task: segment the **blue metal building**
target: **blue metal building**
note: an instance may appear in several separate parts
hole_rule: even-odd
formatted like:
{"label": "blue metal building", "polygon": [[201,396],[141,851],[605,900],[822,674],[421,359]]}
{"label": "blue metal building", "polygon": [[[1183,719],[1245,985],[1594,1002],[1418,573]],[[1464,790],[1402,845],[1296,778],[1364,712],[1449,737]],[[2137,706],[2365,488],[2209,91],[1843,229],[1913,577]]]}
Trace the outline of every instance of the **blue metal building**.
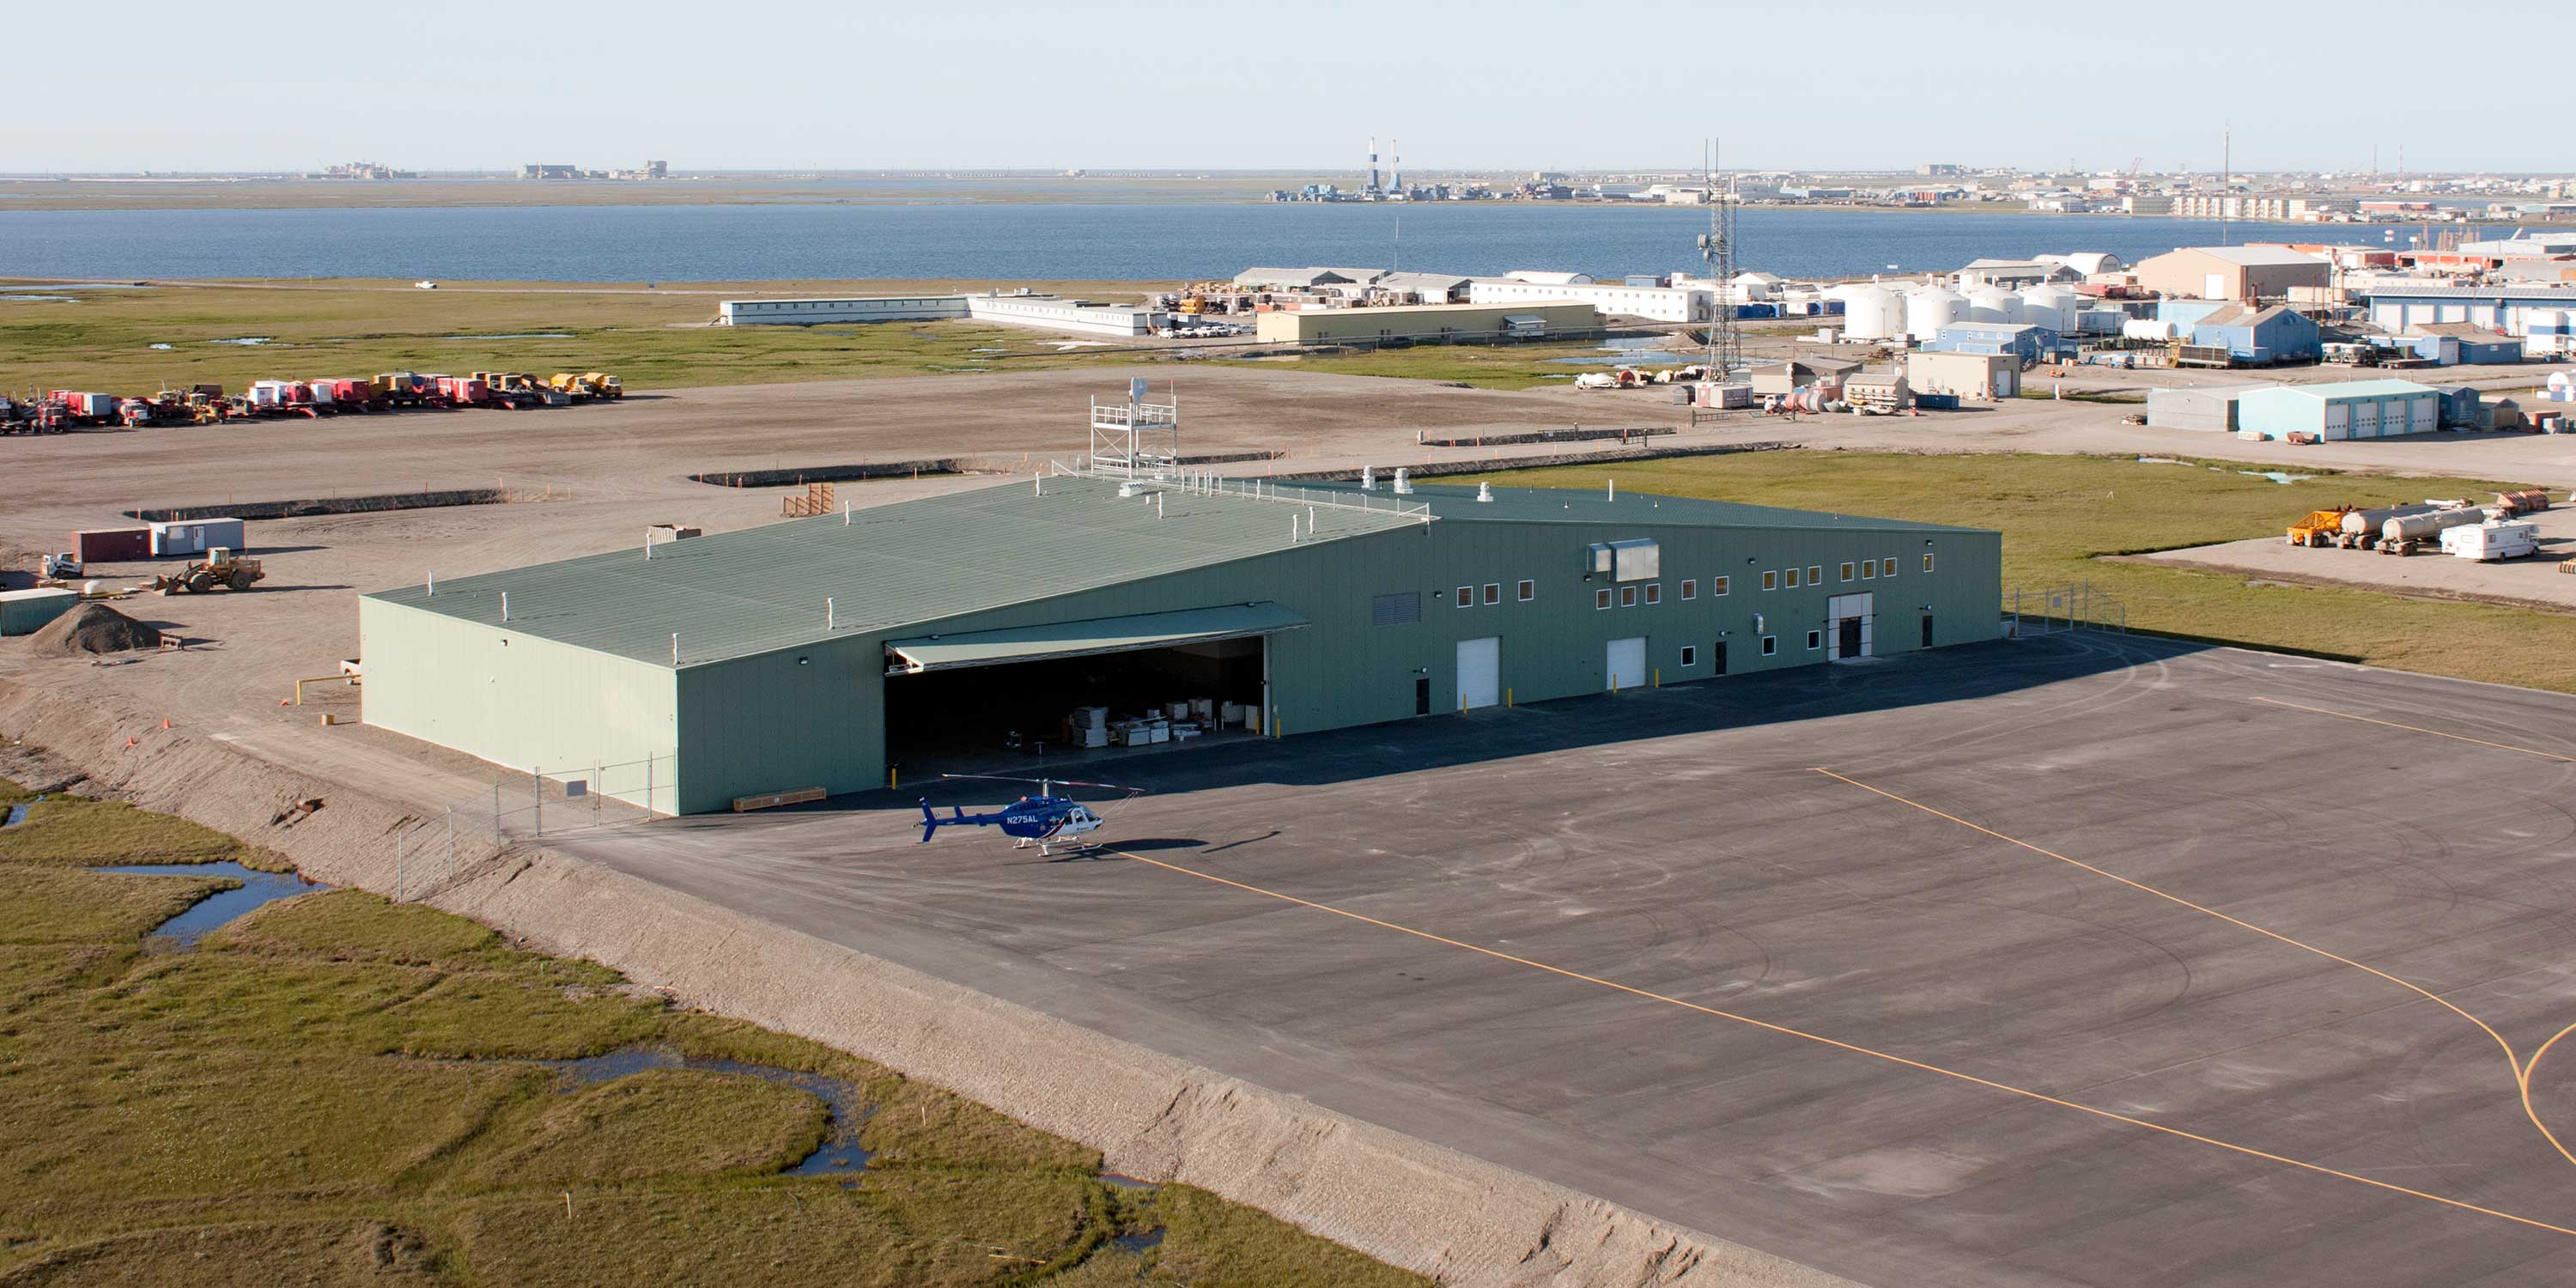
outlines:
{"label": "blue metal building", "polygon": [[2028,363],[2038,362],[2059,352],[2065,345],[2059,333],[2049,328],[2027,324],[1962,322],[1942,326],[1934,338],[1921,346],[1925,351],[1988,355],[2013,355]]}
{"label": "blue metal building", "polygon": [[2278,437],[2294,432],[2312,433],[2325,440],[2386,437],[2436,431],[2440,422],[2442,395],[2435,389],[2404,380],[2384,379],[2321,384],[2278,386],[2246,390],[2237,399],[2239,428]]}
{"label": "blue metal building", "polygon": [[2317,360],[2321,353],[2321,332],[2316,322],[2279,305],[2256,309],[2232,304],[2189,325],[2189,344],[2206,347],[2225,347],[2236,361],[2256,365]]}

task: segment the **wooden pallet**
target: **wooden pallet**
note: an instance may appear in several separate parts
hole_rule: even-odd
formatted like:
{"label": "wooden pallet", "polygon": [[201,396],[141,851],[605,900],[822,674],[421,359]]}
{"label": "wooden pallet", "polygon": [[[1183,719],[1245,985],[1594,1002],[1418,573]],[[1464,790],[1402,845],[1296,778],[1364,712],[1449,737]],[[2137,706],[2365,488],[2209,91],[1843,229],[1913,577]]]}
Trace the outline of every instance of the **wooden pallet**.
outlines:
{"label": "wooden pallet", "polygon": [[834,512],[837,508],[833,483],[826,482],[807,485],[804,496],[789,496],[782,498],[782,516],[790,518],[816,517]]}

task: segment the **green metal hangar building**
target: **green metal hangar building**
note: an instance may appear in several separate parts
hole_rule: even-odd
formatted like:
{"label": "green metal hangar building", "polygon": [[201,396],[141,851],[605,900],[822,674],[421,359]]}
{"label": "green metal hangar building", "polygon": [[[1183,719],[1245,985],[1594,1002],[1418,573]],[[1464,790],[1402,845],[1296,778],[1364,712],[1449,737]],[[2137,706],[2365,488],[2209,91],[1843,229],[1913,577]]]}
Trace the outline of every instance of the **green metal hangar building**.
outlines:
{"label": "green metal hangar building", "polygon": [[1119,715],[1198,698],[1248,709],[1249,732],[1287,735],[1659,683],[1669,684],[1996,637],[2001,536],[1989,531],[1626,493],[1424,487],[1402,496],[1350,487],[1135,483],[1064,475],[367,595],[360,604],[366,722],[522,770],[587,779],[605,765],[594,789],[671,814],[728,809],[734,798],[817,787],[836,793],[885,786],[890,767],[991,765],[1010,732],[1059,747],[1072,708],[1103,705]]}

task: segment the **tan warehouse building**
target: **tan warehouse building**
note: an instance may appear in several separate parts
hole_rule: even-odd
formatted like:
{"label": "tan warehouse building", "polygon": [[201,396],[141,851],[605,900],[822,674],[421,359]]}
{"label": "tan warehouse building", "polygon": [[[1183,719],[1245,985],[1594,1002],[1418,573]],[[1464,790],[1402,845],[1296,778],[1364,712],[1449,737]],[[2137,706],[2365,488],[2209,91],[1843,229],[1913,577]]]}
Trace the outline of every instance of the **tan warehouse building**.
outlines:
{"label": "tan warehouse building", "polygon": [[2132,269],[2141,288],[2166,295],[2237,301],[2284,298],[2292,287],[2329,287],[2332,283],[2332,266],[2324,259],[2279,246],[2184,248],[2143,260]]}
{"label": "tan warehouse building", "polygon": [[1419,305],[1261,312],[1256,318],[1256,336],[1264,343],[1460,343],[1598,336],[1603,331],[1598,314],[1591,304],[1576,302],[1525,302],[1504,304]]}

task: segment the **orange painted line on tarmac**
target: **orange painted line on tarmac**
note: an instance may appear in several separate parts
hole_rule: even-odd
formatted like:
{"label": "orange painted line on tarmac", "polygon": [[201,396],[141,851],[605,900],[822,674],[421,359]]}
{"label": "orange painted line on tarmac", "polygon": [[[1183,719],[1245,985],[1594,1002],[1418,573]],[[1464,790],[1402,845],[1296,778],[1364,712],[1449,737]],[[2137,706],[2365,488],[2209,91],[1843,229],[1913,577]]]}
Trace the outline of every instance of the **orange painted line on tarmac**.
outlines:
{"label": "orange painted line on tarmac", "polygon": [[2454,733],[2260,696],[2247,699],[2255,702],[2403,730],[2576,765],[2576,757],[2482,739]]}
{"label": "orange painted line on tarmac", "polygon": [[2026,850],[2054,859],[2233,925],[2367,973],[2407,989],[2469,1021],[2493,1039],[2507,1057],[2528,1117],[2544,1138],[2570,1165],[2576,1165],[2576,1158],[2543,1121],[2530,1103],[2529,1088],[2532,1070],[2542,1053],[2569,1031],[2576,1031],[2576,1024],[2545,1042],[2528,1063],[2521,1059],[2509,1041],[2491,1025],[2442,996],[2402,978],[2306,942],[2232,916],[2149,885],[2091,865],[1821,767],[1814,767],[1812,771]]}
{"label": "orange painted line on tarmac", "polygon": [[1846,1052],[2273,1163],[2553,1233],[2576,1237],[2574,1229],[2229,1142],[1882,1051],[1605,979],[1128,852],[1112,849],[1105,851],[1145,865],[1564,978]]}

